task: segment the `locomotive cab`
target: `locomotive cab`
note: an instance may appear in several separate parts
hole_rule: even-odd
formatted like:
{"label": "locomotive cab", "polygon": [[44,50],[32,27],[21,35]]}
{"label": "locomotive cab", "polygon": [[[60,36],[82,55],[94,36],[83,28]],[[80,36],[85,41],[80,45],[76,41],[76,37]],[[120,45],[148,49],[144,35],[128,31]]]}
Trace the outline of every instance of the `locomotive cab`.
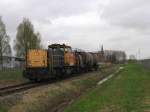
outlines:
{"label": "locomotive cab", "polygon": [[68,46],[64,44],[60,45],[61,44],[51,44],[53,45],[49,45],[48,52],[49,56],[51,55],[53,56],[49,58],[52,59],[53,59],[51,62],[53,61],[53,63],[52,63],[51,64],[56,67],[59,66],[67,67],[68,66],[75,66],[75,57],[73,52],[70,46]]}
{"label": "locomotive cab", "polygon": [[52,73],[57,74],[66,73],[67,70],[67,72],[69,71],[70,73],[70,69],[72,72],[72,70],[75,65],[75,57],[73,52],[72,51],[71,47],[64,44],[60,45],[62,44],[51,44],[53,45],[49,45],[48,48],[48,57],[49,69],[50,69]]}

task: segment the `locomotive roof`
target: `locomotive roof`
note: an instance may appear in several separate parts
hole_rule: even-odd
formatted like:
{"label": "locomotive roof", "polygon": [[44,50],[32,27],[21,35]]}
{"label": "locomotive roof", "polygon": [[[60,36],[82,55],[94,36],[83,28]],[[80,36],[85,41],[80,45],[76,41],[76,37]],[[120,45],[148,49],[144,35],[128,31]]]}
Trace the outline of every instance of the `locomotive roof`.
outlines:
{"label": "locomotive roof", "polygon": [[49,48],[59,48],[57,47],[64,48],[71,48],[71,47],[64,44],[52,44],[47,47]]}

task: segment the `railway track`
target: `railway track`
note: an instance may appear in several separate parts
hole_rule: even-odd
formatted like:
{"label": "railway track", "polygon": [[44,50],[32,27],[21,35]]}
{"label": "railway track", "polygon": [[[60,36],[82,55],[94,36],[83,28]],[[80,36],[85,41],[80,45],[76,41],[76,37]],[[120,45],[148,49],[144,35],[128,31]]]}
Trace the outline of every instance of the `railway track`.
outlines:
{"label": "railway track", "polygon": [[34,83],[28,82],[26,83],[19,84],[17,85],[9,86],[1,88],[0,89],[0,97],[3,96],[8,95],[13,93],[22,91],[32,88],[36,87],[42,84],[38,83]]}
{"label": "railway track", "polygon": [[[62,81],[71,80],[75,79],[73,78],[78,78],[84,74],[80,75],[82,74],[77,74],[66,78],[56,79],[51,80],[43,82],[37,83],[33,82],[35,83],[31,82],[28,82],[16,85],[4,87],[2,88],[0,88],[0,97],[8,95],[15,93],[21,92],[26,90],[40,86],[54,83]],[[97,72],[98,71],[94,72],[97,73]]]}
{"label": "railway track", "polygon": [[44,82],[37,83],[33,82],[28,82],[20,84],[9,86],[0,88],[0,97],[9,95],[15,93],[21,92],[26,90],[40,86],[54,83],[64,81],[73,79],[79,77],[80,76],[78,73],[78,75],[66,78],[56,79],[49,80]]}
{"label": "railway track", "polygon": [[[49,84],[54,83],[56,82],[65,80],[65,78],[61,78],[63,79],[58,79],[60,80],[56,79],[50,80],[43,82],[36,82],[38,83],[34,82],[28,82],[20,84],[9,86],[0,88],[0,97],[8,95],[15,93],[16,93],[27,90],[33,88],[40,86]],[[70,78],[66,79],[66,80],[70,80],[68,79]]]}

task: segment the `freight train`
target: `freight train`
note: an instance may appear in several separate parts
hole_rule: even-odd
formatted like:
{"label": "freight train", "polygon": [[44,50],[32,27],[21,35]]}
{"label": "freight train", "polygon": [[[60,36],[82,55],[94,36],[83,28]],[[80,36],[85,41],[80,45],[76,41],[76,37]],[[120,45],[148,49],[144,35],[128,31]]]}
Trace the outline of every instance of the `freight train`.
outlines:
{"label": "freight train", "polygon": [[26,57],[26,62],[25,66],[26,66],[24,71],[23,72],[23,76],[28,79],[30,80],[39,81],[44,79],[48,79],[56,77],[62,77],[65,75],[70,75],[74,73],[78,73],[85,72],[98,69],[99,57],[97,53],[87,52],[86,52],[79,50],[72,50],[71,46],[68,46],[64,44],[51,44],[53,45],[49,45],[47,50],[33,49],[28,50]]}

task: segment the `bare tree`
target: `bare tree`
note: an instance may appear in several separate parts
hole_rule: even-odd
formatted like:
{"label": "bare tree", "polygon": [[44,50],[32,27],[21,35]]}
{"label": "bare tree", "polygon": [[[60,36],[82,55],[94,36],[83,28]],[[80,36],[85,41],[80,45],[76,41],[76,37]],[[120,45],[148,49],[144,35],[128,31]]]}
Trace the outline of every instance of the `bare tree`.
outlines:
{"label": "bare tree", "polygon": [[5,25],[2,20],[2,17],[0,17],[0,64],[2,69],[3,67],[3,56],[11,56],[11,52],[12,54],[11,49],[9,42],[9,39],[10,41],[8,34],[7,36]]}

